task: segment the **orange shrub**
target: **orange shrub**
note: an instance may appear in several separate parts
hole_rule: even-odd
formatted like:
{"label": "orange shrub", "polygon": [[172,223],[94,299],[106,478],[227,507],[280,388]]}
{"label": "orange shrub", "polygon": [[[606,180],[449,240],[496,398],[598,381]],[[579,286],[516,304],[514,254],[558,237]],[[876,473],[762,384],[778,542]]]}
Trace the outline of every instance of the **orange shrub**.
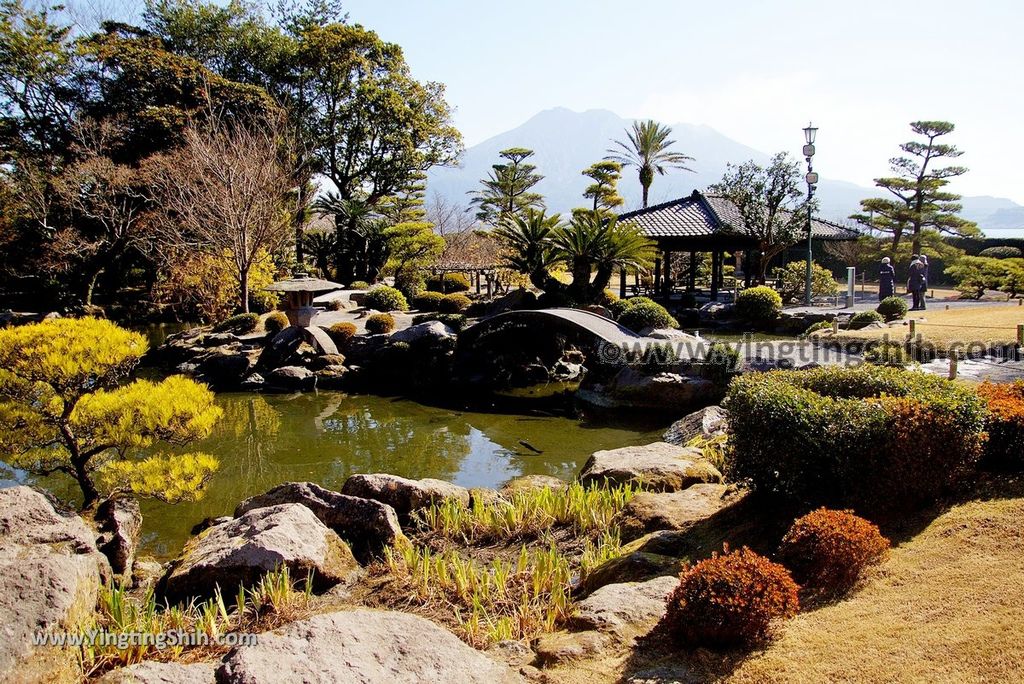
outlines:
{"label": "orange shrub", "polygon": [[985,382],[978,388],[978,392],[987,403],[989,414],[987,421],[987,428],[989,439],[986,448],[986,460],[989,465],[1002,468],[1021,468],[1024,464],[1024,380],[1018,380],[1013,383],[1001,384]]}
{"label": "orange shrub", "polygon": [[357,331],[357,327],[352,322],[341,322],[333,325],[327,330],[328,334],[340,349],[346,346],[349,340],[354,337]]}
{"label": "orange shrub", "polygon": [[854,515],[852,511],[820,508],[796,520],[782,540],[779,551],[779,558],[805,590],[824,595],[836,595],[851,589],[865,568],[879,561],[890,546],[889,540],[880,534],[878,527],[866,519]]}
{"label": "orange shrub", "polygon": [[384,334],[389,333],[394,330],[395,324],[394,318],[389,313],[375,313],[368,317],[365,324],[366,330],[371,334]]}
{"label": "orange shrub", "polygon": [[663,623],[667,630],[682,643],[694,646],[721,646],[758,644],[769,639],[774,621],[793,617],[799,609],[798,588],[786,568],[763,557],[745,547],[729,554],[728,549],[688,568],[681,573],[680,583],[671,596]]}

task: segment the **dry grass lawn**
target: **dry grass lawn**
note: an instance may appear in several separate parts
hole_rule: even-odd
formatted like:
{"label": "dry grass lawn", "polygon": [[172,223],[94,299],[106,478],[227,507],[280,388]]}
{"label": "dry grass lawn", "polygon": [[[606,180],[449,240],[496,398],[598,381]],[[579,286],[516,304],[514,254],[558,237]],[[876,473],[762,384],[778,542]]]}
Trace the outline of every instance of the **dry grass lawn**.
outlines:
{"label": "dry grass lawn", "polygon": [[[907,317],[916,321],[916,332],[926,342],[930,342],[941,350],[948,350],[957,345],[965,347],[975,343],[990,346],[1013,344],[1017,338],[1017,325],[1024,323],[1024,307],[1012,304],[956,308],[947,310],[936,307],[920,312],[910,312]],[[881,340],[887,335],[892,341],[901,341],[909,335],[909,326],[905,324],[883,329],[842,330],[835,336],[829,330],[819,334],[821,340],[833,340],[841,342],[864,342]]]}
{"label": "dry grass lawn", "polygon": [[[548,672],[551,681],[578,684],[619,681],[654,683],[683,682],[801,683],[810,682],[935,682],[963,684],[987,682],[1024,682],[1024,497],[968,502],[948,510],[894,548],[854,594],[842,601],[802,613],[781,628],[779,639],[755,654],[715,653],[703,649],[677,654],[662,640],[627,651],[605,652],[601,657],[560,666]],[[1014,497],[1020,497],[1020,488],[1014,487]]]}

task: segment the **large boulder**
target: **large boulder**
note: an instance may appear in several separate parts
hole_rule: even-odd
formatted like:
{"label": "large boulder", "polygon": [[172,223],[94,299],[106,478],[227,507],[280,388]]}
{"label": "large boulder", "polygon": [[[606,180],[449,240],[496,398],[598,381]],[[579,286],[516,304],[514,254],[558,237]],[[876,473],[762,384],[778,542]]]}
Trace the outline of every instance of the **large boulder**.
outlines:
{"label": "large boulder", "polygon": [[645,582],[635,583],[610,584],[602,587],[578,603],[569,624],[576,629],[618,632],[644,630],[655,625],[665,612],[669,596],[679,583],[679,578],[672,576],[662,576]]}
{"label": "large boulder", "polygon": [[452,498],[469,505],[471,498],[469,490],[445,481],[428,478],[417,480],[412,480],[389,474],[355,474],[348,478],[342,488],[342,493],[351,496],[375,500],[387,504],[395,509],[399,516],[406,517],[413,511]]}
{"label": "large boulder", "polygon": [[345,363],[346,357],[341,354],[322,354],[313,358],[308,365],[309,369],[313,371],[318,371],[333,366],[339,366]]}
{"label": "large boulder", "polygon": [[730,485],[709,483],[694,485],[685,490],[668,493],[640,493],[634,496],[617,516],[623,540],[632,540],[654,530],[687,530],[741,501],[747,492]]}
{"label": "large boulder", "polygon": [[537,305],[537,297],[533,292],[523,288],[519,288],[493,300],[486,305],[485,316],[493,316],[508,311],[528,309],[534,309]]}
{"label": "large boulder", "polygon": [[589,404],[604,408],[639,409],[651,409],[659,411],[675,411],[693,409],[716,402],[722,397],[722,388],[712,381],[706,378],[667,372],[648,374],[637,368],[625,366],[606,382],[589,381],[591,375],[587,375],[576,396]]}
{"label": "large boulder", "polygon": [[439,684],[497,684],[521,681],[512,671],[462,642],[452,634],[427,619],[405,613],[358,609],[319,615],[261,635],[257,644],[236,647],[227,654],[217,674],[220,684],[297,684],[339,682],[396,684],[428,682]]}
{"label": "large boulder", "polygon": [[349,369],[343,365],[330,365],[320,369],[315,372],[316,380],[316,388],[324,390],[342,390],[347,388],[349,384]]}
{"label": "large boulder", "polygon": [[395,510],[389,505],[376,500],[345,495],[324,488],[309,482],[293,482],[280,485],[263,494],[246,499],[235,510],[235,516],[240,517],[252,510],[289,503],[300,504],[306,507],[325,525],[334,531],[350,544],[355,556],[365,562],[404,538]]}
{"label": "large boulder", "polygon": [[619,485],[627,483],[641,485],[647,490],[663,492],[673,492],[682,490],[699,483],[720,483],[723,479],[721,473],[703,457],[698,449],[673,445],[662,441],[651,444],[599,451],[590,456],[579,476],[581,483]]}
{"label": "large boulder", "polygon": [[96,540],[98,548],[107,558],[114,573],[126,577],[131,577],[137,547],[141,536],[142,515],[138,500],[128,497],[116,497],[106,500],[98,507],[95,518],[99,533]]}
{"label": "large boulder", "polygon": [[697,436],[709,439],[726,434],[728,427],[728,412],[720,406],[712,405],[689,414],[671,425],[664,434],[663,438],[668,444],[685,445]]}
{"label": "large boulder", "polygon": [[308,369],[300,366],[285,366],[274,369],[266,376],[266,384],[275,389],[287,391],[309,391],[316,387],[317,379],[316,375]]}
{"label": "large boulder", "polygon": [[425,344],[441,343],[455,338],[457,333],[440,321],[430,321],[418,324],[396,332],[390,336],[390,342],[403,342],[411,344],[417,342]]}
{"label": "large boulder", "polygon": [[631,546],[639,541],[628,544],[623,553],[602,563],[587,573],[582,585],[578,588],[577,595],[581,596],[597,590],[606,585],[641,582],[660,576],[678,577],[686,563],[686,559],[667,554],[653,553],[642,550],[632,550]]}
{"label": "large boulder", "polygon": [[314,588],[327,588],[352,576],[359,566],[349,548],[336,533],[327,527],[306,507],[298,504],[283,504],[275,506],[254,509],[231,521],[211,528],[189,541],[163,580],[162,593],[171,602],[211,597],[219,585],[224,596],[233,597],[240,586],[251,586],[260,580],[266,573],[287,566],[293,578],[302,579],[312,573]]}
{"label": "large boulder", "polygon": [[297,352],[304,341],[304,337],[300,328],[293,326],[289,326],[278,332],[260,354],[257,365],[260,370],[271,370],[286,365]]}
{"label": "large boulder", "polygon": [[108,672],[98,680],[98,684],[215,684],[215,676],[218,664],[210,662],[182,664],[147,661]]}
{"label": "large boulder", "polygon": [[216,349],[197,360],[197,367],[196,372],[207,382],[216,389],[232,389],[237,388],[249,373],[253,365],[252,360],[249,355],[242,352]]}
{"label": "large boulder", "polygon": [[31,488],[22,486],[0,490],[0,681],[64,681],[81,677],[73,654],[50,647],[33,645],[33,636],[77,632],[92,615],[97,603],[101,579],[110,575],[109,564],[96,547],[94,533],[80,517],[62,508],[47,496]]}

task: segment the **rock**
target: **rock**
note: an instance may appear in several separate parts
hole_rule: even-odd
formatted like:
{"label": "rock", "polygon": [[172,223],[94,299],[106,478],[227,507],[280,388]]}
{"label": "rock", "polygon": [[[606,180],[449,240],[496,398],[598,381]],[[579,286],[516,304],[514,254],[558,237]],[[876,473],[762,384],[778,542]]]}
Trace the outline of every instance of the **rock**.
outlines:
{"label": "rock", "polygon": [[278,332],[260,354],[257,364],[257,367],[263,370],[271,370],[285,365],[298,350],[304,339],[301,329],[295,326],[289,326]]}
{"label": "rock", "polygon": [[730,485],[718,484],[696,484],[684,490],[670,493],[641,493],[636,495],[619,514],[618,520],[623,539],[629,541],[655,530],[686,530],[741,501],[747,492]]}
{"label": "rock", "polygon": [[249,373],[253,362],[248,355],[244,353],[217,349],[198,360],[196,370],[209,384],[218,389],[226,389],[237,388]]}
{"label": "rock", "polygon": [[512,479],[502,485],[499,491],[500,495],[507,497],[511,496],[517,493],[546,488],[554,489],[558,491],[564,490],[568,488],[568,483],[558,478],[544,475],[524,475]]}
{"label": "rock", "polygon": [[302,328],[304,335],[315,351],[324,356],[340,356],[338,348],[335,342],[328,332],[319,326],[311,325]]}
{"label": "rock", "polygon": [[577,604],[569,625],[577,629],[620,632],[626,630],[640,630],[653,627],[664,614],[669,596],[679,583],[678,577],[665,576],[639,583],[610,584],[602,587]]}
{"label": "rock", "polygon": [[73,654],[53,648],[33,646],[33,635],[75,632],[91,617],[96,606],[101,579],[110,575],[109,563],[96,547],[94,532],[79,516],[64,510],[46,495],[29,487],[19,486],[0,490],[0,680],[29,682],[77,680],[81,675]]}
{"label": "rock", "polygon": [[734,304],[730,303],[714,302],[710,302],[699,307],[701,317],[714,320],[731,317],[734,312]]}
{"label": "rock", "polygon": [[138,500],[127,497],[119,497],[105,500],[97,509],[95,520],[99,528],[99,534],[96,541],[98,548],[107,558],[114,573],[126,577],[131,577],[136,551],[141,534],[142,515]]}
{"label": "rock", "polygon": [[221,347],[236,344],[240,342],[239,338],[234,334],[227,332],[218,333],[212,332],[203,335],[200,339],[201,346],[210,347]]}
{"label": "rock", "polygon": [[359,567],[348,546],[307,508],[297,504],[284,504],[250,511],[236,519],[210,529],[190,540],[163,580],[163,594],[171,603],[212,596],[217,585],[225,597],[234,597],[239,586],[252,586],[265,574],[283,566],[288,567],[293,578],[302,579],[312,572],[315,589],[327,588],[348,578]]}
{"label": "rock", "polygon": [[536,655],[529,645],[523,641],[509,640],[503,640],[492,645],[486,652],[491,657],[496,660],[504,663],[513,668],[517,669],[523,666],[530,665],[535,660]]}
{"label": "rock", "polygon": [[345,389],[348,383],[347,378],[350,369],[342,365],[331,365],[316,371],[316,388],[326,390],[340,390]]}
{"label": "rock", "polygon": [[313,372],[301,366],[285,366],[274,369],[267,377],[266,383],[276,389],[288,391],[307,391],[315,388],[317,379]]}
{"label": "rock", "polygon": [[208,529],[231,521],[234,518],[231,516],[218,516],[214,517],[208,517],[193,526],[190,531],[191,536],[198,535]]}
{"label": "rock", "polygon": [[390,506],[379,501],[340,494],[309,482],[293,482],[280,485],[263,494],[245,500],[235,509],[235,516],[240,517],[252,510],[289,503],[300,504],[309,509],[319,520],[349,543],[356,557],[363,561],[380,554],[384,548],[392,546],[404,538],[395,510]]}
{"label": "rock", "polygon": [[375,500],[390,505],[402,518],[413,511],[449,498],[454,498],[468,506],[471,498],[467,489],[445,481],[427,478],[419,480],[412,480],[388,474],[355,474],[348,478],[342,488],[342,494]]}
{"label": "rock", "polygon": [[723,478],[720,472],[704,458],[699,449],[674,445],[662,441],[646,445],[599,451],[590,456],[578,477],[583,485],[607,483],[613,485],[629,483],[641,485],[647,490],[663,492],[679,491],[699,483],[721,483]]}
{"label": "rock", "polygon": [[263,376],[257,373],[253,373],[240,383],[239,389],[246,391],[256,391],[264,388],[265,384],[265,380]]}
{"label": "rock", "polygon": [[626,365],[605,383],[589,382],[589,373],[576,396],[593,405],[605,408],[645,408],[663,411],[675,411],[691,409],[717,402],[722,397],[722,389],[709,379],[675,373],[645,374],[636,368]]}
{"label": "rock", "polygon": [[260,636],[258,644],[236,647],[228,653],[217,673],[219,684],[283,684],[345,682],[398,684],[428,682],[439,684],[493,684],[521,681],[512,671],[462,642],[452,634],[427,619],[405,613],[358,609],[318,615]]}
{"label": "rock", "polygon": [[665,442],[676,445],[685,445],[694,438],[699,436],[708,439],[726,434],[728,427],[728,412],[720,406],[714,405],[696,411],[673,423],[666,431],[663,436]]}
{"label": "rock", "polygon": [[188,664],[168,663],[148,661],[110,671],[98,680],[98,684],[214,684],[218,663],[192,663]]}
{"label": "rock", "polygon": [[581,364],[568,362],[563,359],[561,359],[554,364],[551,370],[550,375],[552,379],[557,381],[566,382],[578,379],[584,374],[585,370]]}
{"label": "rock", "polygon": [[333,366],[343,366],[345,362],[345,356],[341,354],[323,354],[314,357],[308,365],[310,370],[317,371]]}
{"label": "rock", "polygon": [[589,572],[580,589],[583,595],[597,590],[606,585],[633,582],[641,582],[660,576],[668,576],[677,577],[684,567],[686,560],[675,556],[648,552],[643,550],[633,550],[606,561]]}
{"label": "rock", "polygon": [[596,631],[586,631],[584,632],[556,632],[543,634],[533,641],[533,647],[541,664],[549,666],[577,660],[600,653],[608,645],[609,639],[603,634]]}
{"label": "rock", "polygon": [[488,303],[485,312],[485,316],[493,316],[508,311],[528,309],[536,308],[537,302],[537,297],[533,292],[523,288],[519,288]]}
{"label": "rock", "polygon": [[136,560],[133,565],[131,588],[142,593],[151,588],[155,588],[165,571],[164,566],[158,562],[150,560]]}
{"label": "rock", "polygon": [[488,488],[481,487],[479,488],[472,488],[469,490],[470,494],[470,506],[485,505],[492,505],[502,501],[502,497],[496,490]]}
{"label": "rock", "polygon": [[423,343],[437,343],[453,339],[457,336],[454,331],[443,323],[435,320],[421,323],[393,333],[390,337],[390,343],[400,342],[411,343],[417,342]]}
{"label": "rock", "polygon": [[645,337],[660,340],[665,340],[695,344],[700,342],[700,338],[694,336],[676,329],[668,328],[646,328],[640,332]]}

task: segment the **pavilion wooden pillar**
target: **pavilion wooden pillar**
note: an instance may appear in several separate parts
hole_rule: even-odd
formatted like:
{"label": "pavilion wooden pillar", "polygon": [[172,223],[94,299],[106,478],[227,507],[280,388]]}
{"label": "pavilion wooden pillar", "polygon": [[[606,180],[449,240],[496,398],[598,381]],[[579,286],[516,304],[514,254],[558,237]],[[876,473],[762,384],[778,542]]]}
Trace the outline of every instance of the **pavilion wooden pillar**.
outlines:
{"label": "pavilion wooden pillar", "polygon": [[626,298],[627,280],[627,276],[625,267],[620,267],[619,276],[619,298]]}
{"label": "pavilion wooden pillar", "polygon": [[690,251],[689,256],[689,264],[688,283],[687,288],[688,292],[696,292],[697,262],[696,264],[697,257],[697,252],[693,251]]}
{"label": "pavilion wooden pillar", "polygon": [[720,252],[716,250],[712,252],[711,279],[711,284],[710,297],[712,301],[717,301],[719,289],[719,278],[721,266],[720,261]]}
{"label": "pavilion wooden pillar", "polygon": [[482,274],[478,269],[475,273],[475,280],[476,292],[478,295],[481,294],[481,282]]}
{"label": "pavilion wooden pillar", "polygon": [[672,271],[671,267],[672,253],[671,251],[666,250],[664,254],[665,259],[664,264],[663,294],[666,299],[670,298],[672,285]]}
{"label": "pavilion wooden pillar", "polygon": [[661,259],[655,257],[654,264],[653,289],[655,294],[661,291]]}

